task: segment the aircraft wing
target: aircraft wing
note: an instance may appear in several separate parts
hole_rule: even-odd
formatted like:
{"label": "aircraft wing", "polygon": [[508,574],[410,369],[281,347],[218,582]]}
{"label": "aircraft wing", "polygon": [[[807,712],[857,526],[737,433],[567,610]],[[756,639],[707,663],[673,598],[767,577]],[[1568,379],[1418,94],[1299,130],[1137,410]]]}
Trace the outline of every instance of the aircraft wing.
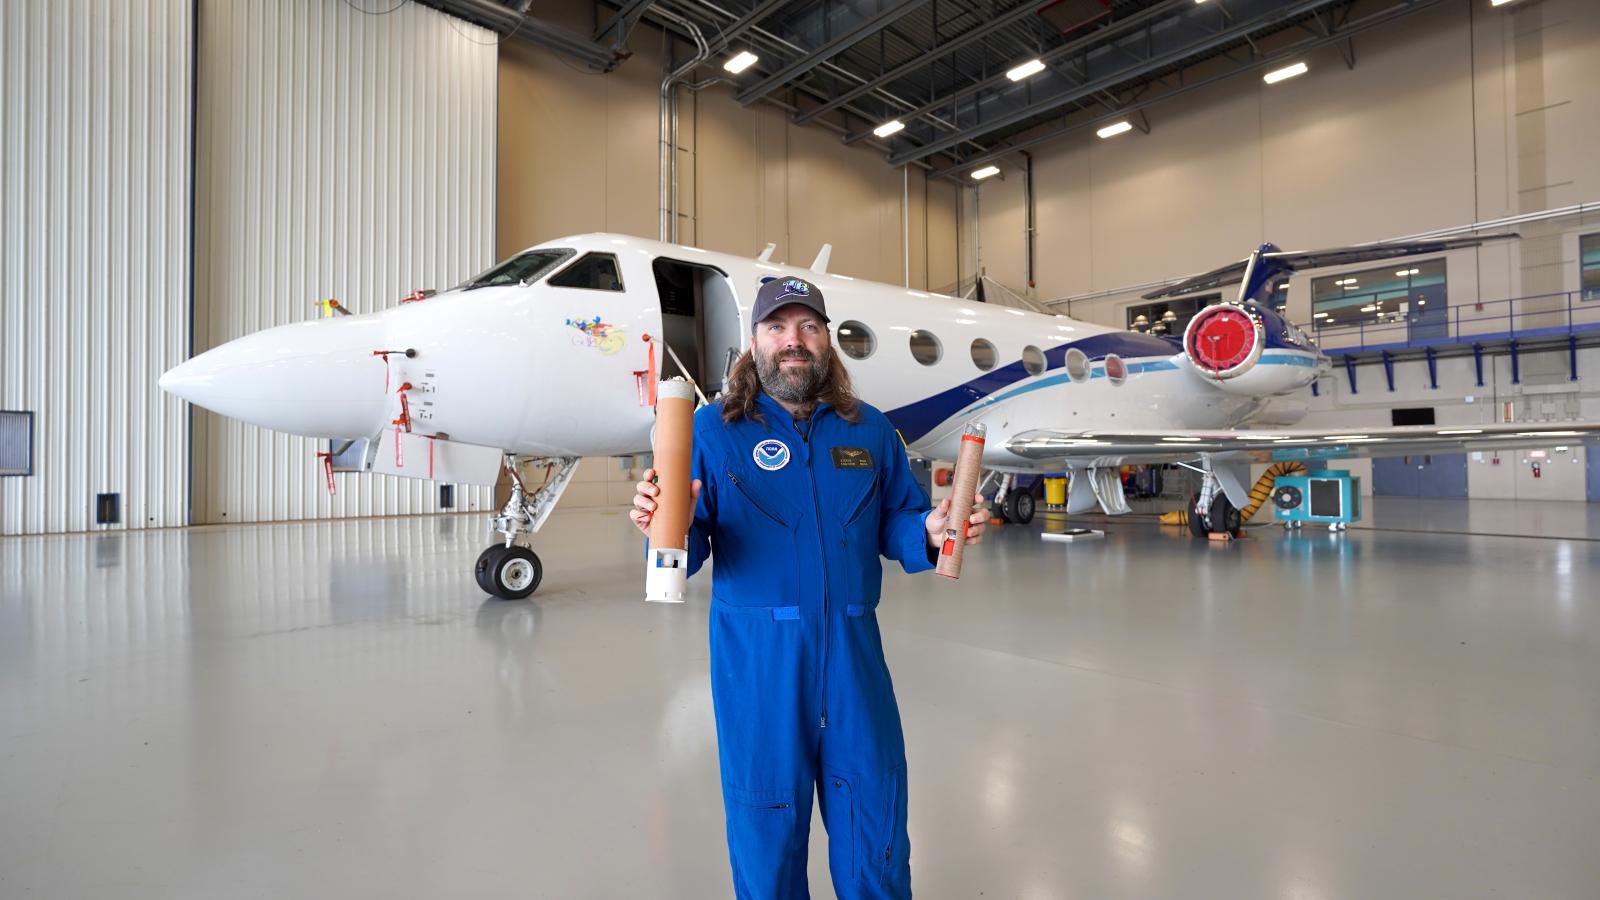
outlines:
{"label": "aircraft wing", "polygon": [[1332,460],[1360,457],[1385,457],[1539,447],[1561,444],[1600,443],[1600,422],[1526,422],[1452,426],[1346,427],[1338,429],[1198,430],[1089,431],[1074,429],[1038,429],[1017,434],[1005,446],[1010,452],[1034,461],[1060,463],[1062,467],[1187,462],[1206,456],[1222,460],[1265,462],[1288,460]]}
{"label": "aircraft wing", "polygon": [[[1503,234],[1419,241],[1394,241],[1309,251],[1274,251],[1261,254],[1262,258],[1270,260],[1287,270],[1329,267],[1474,247],[1490,241],[1519,237],[1514,233]],[[1156,299],[1180,295],[1240,282],[1250,261],[1246,259],[1203,273],[1195,275],[1143,295],[1143,299]]]}

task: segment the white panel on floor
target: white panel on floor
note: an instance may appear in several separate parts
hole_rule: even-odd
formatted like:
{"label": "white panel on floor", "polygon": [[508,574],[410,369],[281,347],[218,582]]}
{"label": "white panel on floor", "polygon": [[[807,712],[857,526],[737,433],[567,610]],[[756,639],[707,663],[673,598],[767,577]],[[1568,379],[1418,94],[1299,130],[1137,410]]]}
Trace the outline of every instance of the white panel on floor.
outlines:
{"label": "white panel on floor", "polygon": [[186,505],[186,421],[183,405],[158,391],[157,376],[186,356],[189,300],[190,135],[193,20],[190,0],[8,0],[0,5],[0,137],[5,165],[0,177],[0,409],[33,411],[33,475],[0,478],[0,535],[94,529],[95,494],[119,494],[121,528],[183,525]]}
{"label": "white panel on floor", "polygon": [[[318,299],[333,297],[358,314],[391,306],[412,289],[447,288],[490,265],[493,249],[497,43],[493,34],[413,2],[382,16],[365,13],[352,4],[314,0],[205,0],[201,5],[196,247],[197,352],[258,330],[315,317]],[[199,413],[196,427],[195,519],[204,522],[258,521],[421,512],[437,509],[438,489],[430,481],[342,475],[337,496],[329,497],[314,458],[315,443]],[[486,509],[492,500],[486,488],[457,489],[457,509]]]}

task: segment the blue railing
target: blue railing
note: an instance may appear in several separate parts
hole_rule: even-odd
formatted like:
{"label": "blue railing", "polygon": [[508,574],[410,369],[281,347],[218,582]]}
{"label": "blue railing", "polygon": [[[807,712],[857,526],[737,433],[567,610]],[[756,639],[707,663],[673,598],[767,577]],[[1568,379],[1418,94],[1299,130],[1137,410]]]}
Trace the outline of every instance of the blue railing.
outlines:
{"label": "blue railing", "polygon": [[1490,301],[1452,305],[1437,311],[1411,308],[1406,315],[1387,320],[1325,326],[1320,318],[1305,328],[1325,353],[1336,354],[1457,344],[1547,338],[1600,329],[1600,296],[1587,296],[1579,290]]}

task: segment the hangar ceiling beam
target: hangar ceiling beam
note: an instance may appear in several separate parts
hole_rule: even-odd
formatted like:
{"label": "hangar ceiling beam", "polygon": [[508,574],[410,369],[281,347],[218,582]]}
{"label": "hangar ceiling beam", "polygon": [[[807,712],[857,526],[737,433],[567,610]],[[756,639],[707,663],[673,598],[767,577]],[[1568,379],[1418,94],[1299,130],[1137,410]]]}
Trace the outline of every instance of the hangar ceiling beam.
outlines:
{"label": "hangar ceiling beam", "polygon": [[1193,81],[1179,78],[1180,86],[1155,95],[1138,98],[1115,109],[1112,113],[1081,119],[965,159],[957,166],[944,169],[932,177],[948,178],[982,164],[994,162],[1012,153],[1028,149],[1074,132],[1104,124],[1134,113],[1141,113],[1152,105],[1247,72],[1267,67],[1327,44],[1347,41],[1359,32],[1385,24],[1440,3],[1445,0],[1404,0],[1399,4],[1346,23],[1329,35],[1306,39],[1275,51],[1270,55],[1241,61],[1234,60],[1236,68]]}
{"label": "hangar ceiling beam", "polygon": [[[1297,3],[1276,8],[1233,26],[1212,31],[1200,39],[1183,43],[1167,51],[1154,53],[1126,66],[1034,102],[1029,103],[944,137],[891,154],[889,164],[896,166],[953,148],[965,140],[977,138],[988,132],[1015,124],[1155,72],[1189,58],[1246,38],[1259,31],[1270,29],[1340,0],[1303,0]],[[1060,59],[1061,50],[1047,55],[1053,59]],[[940,101],[936,101],[924,109],[937,109]],[[1131,56],[1135,48],[1119,47]]]}
{"label": "hangar ceiling beam", "polygon": [[562,54],[599,71],[611,71],[624,57],[606,47],[589,40],[587,36],[535,17],[530,16],[492,0],[432,0],[423,4],[489,28],[508,38],[514,37]]}
{"label": "hangar ceiling beam", "polygon": [[859,41],[877,32],[924,5],[928,0],[900,0],[900,1],[863,20],[815,50],[790,63],[764,79],[737,94],[736,99],[743,105],[749,105],[779,87],[823,64]]}
{"label": "hangar ceiling beam", "polygon": [[[1047,65],[1081,52],[1086,52],[1123,34],[1132,31],[1166,15],[1194,8],[1193,0],[1168,0],[1158,5],[1148,8],[1125,19],[1109,23],[1097,30],[1039,56]],[[938,109],[979,93],[985,89],[1013,84],[1004,73],[1000,73],[929,101],[922,106],[900,116],[901,120],[906,122],[928,116]],[[853,143],[868,135],[870,130],[848,135],[844,142],[848,144]]]}
{"label": "hangar ceiling beam", "polygon": [[1030,0],[995,18],[978,25],[910,60],[832,99],[820,106],[810,109],[794,118],[795,124],[803,124],[856,99],[866,93],[931,64],[940,57],[977,41],[1060,1],[1058,0]]}
{"label": "hangar ceiling beam", "polygon": [[596,44],[607,44],[614,49],[620,49],[646,8],[650,6],[653,0],[627,0],[595,34],[593,39]]}

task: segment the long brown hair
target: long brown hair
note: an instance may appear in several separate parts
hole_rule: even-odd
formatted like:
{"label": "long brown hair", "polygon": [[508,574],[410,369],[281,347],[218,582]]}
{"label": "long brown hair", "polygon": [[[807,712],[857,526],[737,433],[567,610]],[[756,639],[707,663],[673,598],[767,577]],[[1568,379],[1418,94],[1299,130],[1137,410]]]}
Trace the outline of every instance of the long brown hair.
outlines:
{"label": "long brown hair", "polygon": [[[747,417],[759,423],[766,424],[756,402],[762,390],[752,350],[747,349],[736,361],[729,375],[722,399],[722,416],[725,422],[730,424]],[[860,419],[860,402],[855,394],[849,374],[835,350],[830,346],[825,352],[828,358],[827,372],[817,396],[818,401],[828,404],[845,421],[856,424]]]}

